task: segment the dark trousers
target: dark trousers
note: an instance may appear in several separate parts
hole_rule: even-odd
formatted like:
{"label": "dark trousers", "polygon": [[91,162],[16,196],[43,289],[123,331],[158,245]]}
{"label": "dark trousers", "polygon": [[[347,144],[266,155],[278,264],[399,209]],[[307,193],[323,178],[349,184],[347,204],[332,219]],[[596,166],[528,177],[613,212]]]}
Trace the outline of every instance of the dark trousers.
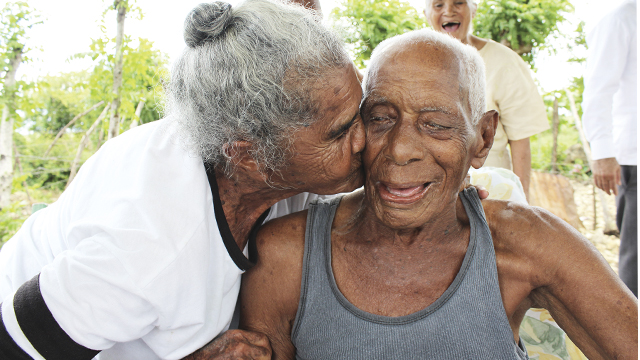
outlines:
{"label": "dark trousers", "polygon": [[637,297],[638,293],[637,245],[638,240],[637,233],[637,166],[621,165],[621,181],[622,185],[619,186],[618,196],[616,197],[617,211],[616,221],[620,234],[619,275],[622,280]]}

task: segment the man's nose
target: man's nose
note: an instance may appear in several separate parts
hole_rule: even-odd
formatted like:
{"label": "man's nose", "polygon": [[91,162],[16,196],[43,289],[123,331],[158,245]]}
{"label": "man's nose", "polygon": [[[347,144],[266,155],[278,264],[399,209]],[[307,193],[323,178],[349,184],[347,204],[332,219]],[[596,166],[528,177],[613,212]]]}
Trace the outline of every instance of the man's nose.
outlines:
{"label": "man's nose", "polygon": [[387,158],[395,163],[396,165],[403,166],[422,159],[424,155],[424,148],[418,140],[420,135],[413,125],[402,123],[396,125],[389,137],[388,151]]}

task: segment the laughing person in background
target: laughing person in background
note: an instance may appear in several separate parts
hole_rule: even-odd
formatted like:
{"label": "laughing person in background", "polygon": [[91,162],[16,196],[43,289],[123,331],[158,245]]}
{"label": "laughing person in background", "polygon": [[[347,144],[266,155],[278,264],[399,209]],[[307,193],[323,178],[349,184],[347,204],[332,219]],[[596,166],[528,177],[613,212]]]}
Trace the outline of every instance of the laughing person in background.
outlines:
{"label": "laughing person in background", "polygon": [[545,210],[503,201],[480,201],[474,188],[457,193],[470,167],[481,168],[492,145],[499,117],[495,110],[485,111],[484,65],[476,50],[448,36],[424,29],[384,41],[373,53],[366,77],[361,111],[367,139],[362,161],[365,169],[365,190],[310,206],[309,210],[277,219],[265,225],[257,236],[258,264],[244,275],[241,293],[241,327],[267,334],[276,359],[528,359],[519,336],[519,326],[526,311],[531,307],[547,308],[565,331],[590,359],[637,359],[637,301],[590,242],[569,225]]}
{"label": "laughing person in background", "polygon": [[[491,40],[480,38],[471,34],[471,21],[475,17],[477,6],[474,0],[426,0],[425,15],[429,24],[434,30],[449,34],[464,43],[476,48],[485,64],[486,72],[486,99],[487,109],[497,110],[500,116],[493,146],[483,166],[497,167],[511,169],[519,177],[528,199],[531,165],[531,154],[529,137],[549,129],[545,107],[530,73],[530,68],[515,52],[504,46]],[[507,148],[509,144],[510,154]]]}

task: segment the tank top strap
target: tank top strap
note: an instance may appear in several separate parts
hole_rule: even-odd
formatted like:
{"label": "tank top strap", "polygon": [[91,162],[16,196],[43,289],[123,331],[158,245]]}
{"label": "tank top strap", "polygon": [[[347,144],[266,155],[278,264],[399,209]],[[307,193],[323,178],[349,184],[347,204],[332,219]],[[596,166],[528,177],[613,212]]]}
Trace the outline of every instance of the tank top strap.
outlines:
{"label": "tank top strap", "polygon": [[476,189],[473,187],[469,187],[460,192],[459,194],[470,222],[471,226],[475,226],[475,230],[477,231],[477,235],[479,235],[484,239],[488,239],[491,244],[491,248],[493,248],[493,243],[491,240],[491,233],[487,222],[485,213],[480,199]]}
{"label": "tank top strap", "polygon": [[341,196],[327,200],[320,199],[314,201],[309,205],[306,225],[301,287],[300,298],[297,312],[292,329],[291,336],[294,340],[299,329],[301,320],[304,316],[308,303],[308,299],[318,295],[318,293],[330,293],[331,291],[328,285],[328,274],[326,274],[326,261],[331,261],[325,256],[326,248],[330,249],[331,233],[331,228],[335,212],[342,198]]}

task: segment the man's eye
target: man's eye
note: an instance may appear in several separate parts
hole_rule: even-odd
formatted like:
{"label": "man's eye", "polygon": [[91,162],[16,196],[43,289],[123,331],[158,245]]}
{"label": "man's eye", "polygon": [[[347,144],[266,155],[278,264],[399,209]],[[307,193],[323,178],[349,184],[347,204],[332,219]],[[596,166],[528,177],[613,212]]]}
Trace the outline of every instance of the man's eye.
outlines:
{"label": "man's eye", "polygon": [[431,130],[446,130],[451,128],[439,124],[433,123],[428,123],[424,126]]}

